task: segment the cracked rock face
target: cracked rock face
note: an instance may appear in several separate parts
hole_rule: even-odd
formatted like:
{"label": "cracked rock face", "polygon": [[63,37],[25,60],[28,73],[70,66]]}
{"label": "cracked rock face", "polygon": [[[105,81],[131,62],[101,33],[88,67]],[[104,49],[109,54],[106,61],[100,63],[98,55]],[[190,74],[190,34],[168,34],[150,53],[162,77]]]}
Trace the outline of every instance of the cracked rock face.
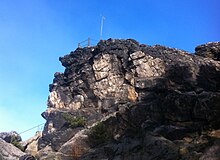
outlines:
{"label": "cracked rock face", "polygon": [[[38,154],[46,159],[49,157],[65,159],[71,159],[72,154],[69,146],[75,146],[74,142],[85,147],[77,158],[86,159],[117,159],[145,159],[150,156],[152,160],[156,157],[163,159],[174,159],[196,157],[202,157],[202,153],[212,145],[218,144],[214,139],[209,137],[206,131],[219,129],[220,125],[220,81],[219,43],[210,43],[196,47],[196,54],[190,54],[182,50],[175,49],[157,45],[153,46],[141,45],[133,39],[121,40],[116,40],[110,39],[105,41],[100,41],[95,47],[85,48],[78,48],[73,52],[59,59],[65,68],[64,73],[55,73],[55,77],[50,87],[50,94],[48,100],[48,108],[42,115],[47,121],[42,136],[38,142]],[[79,134],[90,130],[96,123],[101,121],[107,127],[114,140],[96,147],[90,147],[89,141],[84,134]],[[204,148],[193,141],[189,142],[184,139],[187,137],[194,139],[201,139],[205,137],[199,137],[204,131],[208,142]],[[79,126],[79,122],[75,122],[77,117],[82,117],[86,122]],[[186,142],[192,146],[191,150],[185,146]],[[214,55],[209,58],[205,58],[207,54]],[[143,143],[144,139],[147,143]]]}
{"label": "cracked rock face", "polygon": [[132,53],[131,56],[132,61],[135,67],[135,72],[139,78],[154,78],[161,77],[164,73],[165,75],[165,67],[162,60],[159,58],[153,58],[153,57],[149,55],[144,55],[146,54],[141,51],[139,51]]}

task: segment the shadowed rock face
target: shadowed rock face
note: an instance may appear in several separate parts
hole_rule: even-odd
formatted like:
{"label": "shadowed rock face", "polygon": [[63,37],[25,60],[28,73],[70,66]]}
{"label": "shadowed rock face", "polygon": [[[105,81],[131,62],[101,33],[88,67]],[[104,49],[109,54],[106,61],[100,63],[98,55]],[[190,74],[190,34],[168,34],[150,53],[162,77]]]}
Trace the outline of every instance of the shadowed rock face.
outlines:
{"label": "shadowed rock face", "polygon": [[14,131],[10,131],[12,132],[1,132],[0,134],[0,138],[9,143],[10,143],[14,140],[18,142],[20,142],[22,140],[20,135],[16,132]]}
{"label": "shadowed rock face", "polygon": [[[100,41],[95,47],[85,48],[78,48],[70,54],[60,58],[60,60],[65,69],[64,73],[55,73],[55,77],[50,87],[50,94],[48,98],[48,108],[42,115],[47,121],[43,131],[43,135],[38,142],[38,156],[42,159],[53,158],[70,159],[74,157],[84,159],[173,159],[195,157],[200,158],[204,150],[208,151],[208,147],[217,143],[215,138],[209,136],[207,130],[216,130],[220,128],[220,63],[218,57],[220,43],[203,45],[196,48],[196,55],[190,54],[184,51],[157,45],[153,46],[141,45],[133,39],[121,40],[116,40],[110,39],[105,41]],[[105,125],[112,138],[107,142],[97,146],[91,145],[88,136],[89,131],[94,127],[94,124],[101,121]],[[197,55],[205,55],[204,46],[209,48],[209,52],[216,56],[209,58],[205,58]],[[79,117],[83,117],[85,124],[79,126],[79,122],[75,120]],[[198,140],[205,139],[208,143],[197,143],[202,145],[200,146],[193,141]],[[187,138],[192,139],[189,143]],[[191,148],[185,145],[187,143]]]}
{"label": "shadowed rock face", "polygon": [[220,42],[211,42],[209,43],[197,46],[195,49],[196,52],[194,53],[197,55],[208,58],[211,58],[215,60],[220,61]]}

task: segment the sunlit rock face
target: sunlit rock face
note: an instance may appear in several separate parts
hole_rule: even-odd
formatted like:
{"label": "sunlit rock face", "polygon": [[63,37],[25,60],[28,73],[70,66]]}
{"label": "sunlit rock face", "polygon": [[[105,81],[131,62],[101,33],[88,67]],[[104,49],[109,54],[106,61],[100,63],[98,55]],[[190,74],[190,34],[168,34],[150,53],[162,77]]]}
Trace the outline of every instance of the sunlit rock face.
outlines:
{"label": "sunlit rock face", "polygon": [[2,139],[0,137],[0,159],[3,160],[18,160],[19,158],[20,157],[24,155],[26,154],[19,149],[13,145],[9,143],[8,143]]}
{"label": "sunlit rock face", "polygon": [[[158,45],[150,46],[140,44],[133,39],[121,40],[110,39],[105,41],[100,41],[95,47],[78,48],[66,56],[59,58],[65,69],[64,73],[55,73],[53,82],[50,86],[50,94],[48,98],[48,109],[41,115],[47,120],[42,136],[38,142],[38,153],[37,155],[39,159],[69,159],[73,158],[90,159],[155,159],[156,156],[160,159],[189,159],[193,157],[202,157],[205,150],[208,150],[220,143],[207,132],[220,129],[220,63],[218,58],[219,50],[219,43],[211,43],[200,46],[196,48],[196,55],[188,53],[185,51]],[[88,136],[88,132],[99,122],[103,123],[113,139],[97,146],[91,145]],[[209,58],[205,58],[206,53],[213,55]],[[75,121],[80,117],[84,119],[82,120]]]}
{"label": "sunlit rock face", "polygon": [[25,153],[30,154],[28,155],[36,156],[36,155],[38,151],[38,141],[41,136],[42,136],[42,132],[38,131],[37,131],[35,135],[32,137],[26,140],[21,142],[21,144],[25,150]]}

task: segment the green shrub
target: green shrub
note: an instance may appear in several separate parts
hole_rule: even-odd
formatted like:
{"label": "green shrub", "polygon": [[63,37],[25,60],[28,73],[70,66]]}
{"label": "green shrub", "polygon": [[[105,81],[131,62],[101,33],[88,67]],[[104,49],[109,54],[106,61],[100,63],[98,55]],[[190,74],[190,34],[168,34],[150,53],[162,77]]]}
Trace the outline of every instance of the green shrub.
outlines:
{"label": "green shrub", "polygon": [[96,146],[107,142],[110,140],[111,140],[112,136],[110,132],[108,130],[106,126],[101,122],[99,123],[92,128],[91,129],[88,134],[89,141],[90,141],[92,146]]}
{"label": "green shrub", "polygon": [[62,113],[63,118],[66,120],[68,126],[72,128],[80,127],[84,127],[86,125],[86,121],[84,117],[75,117],[66,113]]}
{"label": "green shrub", "polygon": [[14,135],[11,139],[11,142],[10,143],[14,145],[16,147],[22,151],[24,151],[24,147],[18,142],[15,136]]}

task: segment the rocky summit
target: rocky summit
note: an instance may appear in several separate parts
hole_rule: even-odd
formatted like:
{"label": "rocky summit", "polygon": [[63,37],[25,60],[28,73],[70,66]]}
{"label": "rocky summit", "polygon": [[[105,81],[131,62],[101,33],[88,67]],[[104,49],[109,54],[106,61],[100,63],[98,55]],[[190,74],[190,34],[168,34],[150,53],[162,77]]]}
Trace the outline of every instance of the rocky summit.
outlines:
{"label": "rocky summit", "polygon": [[38,152],[36,157],[40,159],[66,159],[99,160],[103,159],[118,160],[185,159],[198,159],[202,160],[209,159],[219,159],[220,147],[220,66],[219,58],[220,52],[220,43],[218,42],[201,45],[195,48],[195,54],[190,54],[185,51],[158,45],[151,46],[140,44],[136,41],[132,39],[123,40],[109,39],[110,40],[100,41],[95,47],[78,48],[66,56],[59,58],[65,69],[64,73],[55,73],[55,78],[49,88],[50,92],[48,99],[48,108],[42,115],[46,120],[46,124],[44,128],[42,137],[38,141]]}
{"label": "rocky summit", "polygon": [[195,53],[189,53],[185,51],[158,45],[151,46],[140,44],[136,41],[132,39],[123,40],[113,39],[101,40],[97,45],[92,47],[78,48],[66,56],[59,58],[65,69],[64,73],[55,73],[53,82],[49,87],[50,93],[48,99],[48,108],[42,114],[46,121],[42,135],[34,140],[35,148],[34,156],[38,159],[43,160],[72,160],[76,159],[85,160],[163,160],[216,160],[220,158],[220,63],[219,59],[220,51],[220,42],[209,43],[195,47]]}

